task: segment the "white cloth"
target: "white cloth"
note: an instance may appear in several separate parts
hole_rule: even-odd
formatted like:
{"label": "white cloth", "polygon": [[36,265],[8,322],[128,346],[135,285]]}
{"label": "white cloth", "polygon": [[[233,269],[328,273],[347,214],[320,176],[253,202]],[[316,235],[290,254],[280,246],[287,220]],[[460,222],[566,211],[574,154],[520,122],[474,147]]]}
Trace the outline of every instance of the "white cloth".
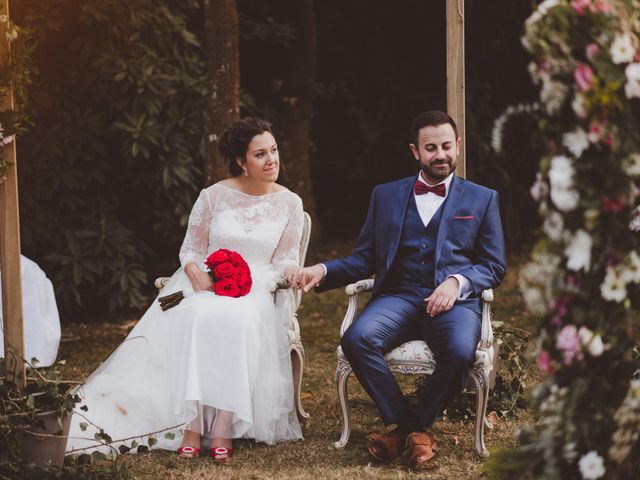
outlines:
{"label": "white cloth", "polygon": [[[36,366],[43,367],[52,365],[56,360],[61,334],[60,320],[52,284],[45,274],[36,263],[21,254],[21,266],[23,313],[23,323],[25,358],[30,363],[34,357],[38,360]],[[2,316],[2,297],[0,284],[0,325],[3,329]],[[0,344],[0,357],[4,357],[4,340]]]}
{"label": "white cloth", "polygon": [[[178,305],[164,312],[155,301],[124,341],[102,366],[91,375],[80,391],[88,412],[77,410],[72,419],[70,437],[83,437],[91,440],[68,439],[67,451],[92,445],[95,430],[90,426],[84,433],[79,426],[84,416],[104,429],[114,440],[145,434],[181,424],[174,439],[166,439],[163,433],[156,435],[158,442],[155,448],[178,449],[185,426],[200,416],[200,424],[188,428],[201,432],[206,439],[212,437],[217,409],[232,412],[231,438],[248,437],[267,444],[303,438],[293,403],[293,386],[287,330],[293,311],[293,297],[290,291],[277,295],[275,303],[268,286],[286,265],[298,265],[303,223],[302,203],[299,197],[286,189],[262,196],[251,196],[217,184],[202,191],[192,210],[180,255],[182,265],[194,260],[200,266],[208,254],[223,247],[239,252],[250,265],[253,285],[249,294],[239,298],[217,296],[212,292],[198,292],[186,298]],[[166,295],[191,287],[182,266],[171,278],[159,295]]]}

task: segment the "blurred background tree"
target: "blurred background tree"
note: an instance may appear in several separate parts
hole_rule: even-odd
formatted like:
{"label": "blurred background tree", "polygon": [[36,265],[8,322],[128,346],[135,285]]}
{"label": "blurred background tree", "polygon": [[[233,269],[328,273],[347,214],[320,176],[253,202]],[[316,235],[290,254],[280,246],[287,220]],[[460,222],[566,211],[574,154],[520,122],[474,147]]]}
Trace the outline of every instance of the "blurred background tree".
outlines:
{"label": "blurred background tree", "polygon": [[[215,111],[238,103],[233,88],[239,88],[240,115],[261,115],[273,122],[285,170],[281,182],[302,196],[306,207],[316,218],[317,247],[329,242],[352,242],[360,229],[373,185],[415,174],[416,164],[408,149],[408,127],[414,116],[425,109],[446,108],[445,3],[419,0],[369,2],[364,0],[285,1],[111,0],[38,0],[11,3],[16,22],[33,27],[38,44],[33,61],[39,73],[28,93],[28,113],[34,125],[18,142],[23,252],[40,263],[56,285],[58,297],[66,312],[140,306],[154,276],[171,272],[177,265],[177,253],[197,190],[222,175],[219,159],[213,175],[208,170],[214,145],[206,140],[230,120]],[[526,123],[514,122],[506,127],[517,132],[499,155],[490,150],[492,124],[507,105],[536,98],[525,69],[529,61],[520,44],[522,24],[536,2],[466,0],[467,162],[469,179],[499,190],[509,245],[514,249],[527,240],[538,220],[527,192],[534,179],[537,156]],[[215,10],[237,7],[238,28],[239,87],[231,74],[218,78],[219,104],[212,97],[212,62],[217,62],[211,35],[235,35],[230,10]],[[233,56],[233,43],[225,54]]]}

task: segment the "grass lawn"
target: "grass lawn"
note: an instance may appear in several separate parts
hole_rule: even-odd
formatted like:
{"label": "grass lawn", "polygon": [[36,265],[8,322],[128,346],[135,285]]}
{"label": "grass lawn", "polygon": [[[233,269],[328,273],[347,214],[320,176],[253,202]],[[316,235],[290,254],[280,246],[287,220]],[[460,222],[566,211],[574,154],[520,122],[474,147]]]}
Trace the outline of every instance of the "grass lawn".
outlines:
{"label": "grass lawn", "polygon": [[[234,456],[228,465],[218,466],[205,457],[192,461],[179,460],[174,452],[158,451],[140,455],[122,455],[119,460],[129,466],[134,478],[205,479],[367,479],[373,477],[383,479],[423,478],[436,479],[467,479],[480,478],[483,461],[476,454],[474,446],[474,418],[463,421],[440,420],[432,431],[441,446],[429,470],[418,473],[408,472],[400,462],[388,465],[372,462],[365,447],[367,433],[384,428],[375,407],[353,376],[349,379],[353,429],[349,444],[342,450],[336,450],[332,445],[340,437],[341,417],[334,387],[336,360],[335,349],[339,341],[339,327],[346,308],[345,296],[342,289],[318,295],[313,292],[305,297],[298,315],[306,354],[303,394],[304,407],[312,415],[304,430],[305,440],[269,447],[249,441],[236,442]],[[102,323],[76,323],[63,325],[63,340],[59,357],[67,361],[62,370],[65,378],[84,379],[121,342],[136,321],[133,317]],[[506,281],[496,294],[493,310],[496,320],[504,321],[506,329],[513,328],[531,331],[533,322],[526,314],[517,286],[517,272],[525,258],[513,257]],[[499,421],[494,429],[485,433],[488,449],[515,446],[515,432],[522,424],[534,421],[526,411],[517,410]],[[409,393],[415,386],[415,377],[405,377],[401,383]],[[534,367],[530,365],[526,376],[535,379]],[[327,257],[336,256],[330,251],[324,251]],[[500,364],[499,370],[506,372],[506,365]]]}

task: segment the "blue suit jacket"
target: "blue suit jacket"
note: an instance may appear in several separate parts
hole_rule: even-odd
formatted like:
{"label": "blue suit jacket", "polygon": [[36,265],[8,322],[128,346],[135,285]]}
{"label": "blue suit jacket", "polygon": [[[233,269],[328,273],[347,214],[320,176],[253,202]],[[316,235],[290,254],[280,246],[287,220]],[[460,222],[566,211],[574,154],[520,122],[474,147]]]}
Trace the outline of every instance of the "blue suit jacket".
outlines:
{"label": "blue suit jacket", "polygon": [[[440,285],[449,275],[461,274],[469,279],[473,291],[472,296],[479,296],[484,289],[497,287],[502,281],[506,272],[504,240],[499,210],[497,192],[453,175],[450,190],[444,205],[435,248],[435,272],[434,285]],[[374,297],[384,281],[398,250],[406,212],[417,176],[412,177],[376,186],[372,193],[367,217],[352,254],[345,258],[325,262],[328,274],[316,290],[322,291],[347,285],[375,274]]]}

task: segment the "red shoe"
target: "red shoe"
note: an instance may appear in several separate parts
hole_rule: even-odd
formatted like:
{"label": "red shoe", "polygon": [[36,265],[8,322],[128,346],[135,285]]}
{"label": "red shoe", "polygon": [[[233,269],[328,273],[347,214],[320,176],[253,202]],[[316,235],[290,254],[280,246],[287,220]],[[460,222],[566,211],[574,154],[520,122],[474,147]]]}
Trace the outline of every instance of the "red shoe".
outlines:
{"label": "red shoe", "polygon": [[197,457],[200,453],[200,449],[196,447],[188,446],[184,446],[186,447],[180,447],[178,450],[179,457],[184,458],[192,459]]}
{"label": "red shoe", "polygon": [[228,448],[222,447],[212,447],[210,450],[212,459],[218,463],[224,463],[231,457],[233,453],[233,447]]}

